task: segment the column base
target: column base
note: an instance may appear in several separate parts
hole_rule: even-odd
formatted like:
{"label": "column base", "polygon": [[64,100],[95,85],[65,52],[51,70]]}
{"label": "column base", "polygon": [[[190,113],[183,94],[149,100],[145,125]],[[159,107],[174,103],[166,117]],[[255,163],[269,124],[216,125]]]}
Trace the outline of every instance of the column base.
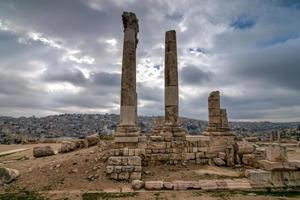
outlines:
{"label": "column base", "polygon": [[138,146],[140,132],[138,128],[134,125],[119,125],[117,128],[116,132],[114,135],[114,143],[116,148],[130,147],[134,148]]}
{"label": "column base", "polygon": [[165,125],[163,128],[162,133],[164,137],[169,137],[174,139],[172,140],[186,140],[186,135],[188,135],[188,134],[187,130],[183,128],[178,125]]}

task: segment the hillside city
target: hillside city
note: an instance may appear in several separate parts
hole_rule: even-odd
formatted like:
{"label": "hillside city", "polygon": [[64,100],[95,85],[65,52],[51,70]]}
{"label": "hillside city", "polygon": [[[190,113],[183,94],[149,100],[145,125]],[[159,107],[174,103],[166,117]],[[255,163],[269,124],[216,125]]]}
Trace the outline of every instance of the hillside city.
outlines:
{"label": "hillside city", "polygon": [[[0,143],[4,144],[11,143],[16,143],[20,142],[21,138],[24,137],[31,139],[52,138],[78,138],[93,134],[105,135],[109,135],[113,134],[119,121],[119,115],[115,114],[63,114],[59,115],[55,115],[44,117],[18,117],[18,118],[3,116],[0,117]],[[230,122],[229,125],[233,132],[244,137],[257,136],[261,140],[267,140],[271,132],[280,133],[282,138],[290,138],[299,140],[300,130],[300,122],[275,123],[269,122]],[[188,130],[189,134],[198,135],[202,133],[207,126],[207,121],[185,118],[180,118],[182,126]],[[139,125],[142,134],[150,133],[155,126],[154,120],[158,117],[152,116],[139,116]]]}

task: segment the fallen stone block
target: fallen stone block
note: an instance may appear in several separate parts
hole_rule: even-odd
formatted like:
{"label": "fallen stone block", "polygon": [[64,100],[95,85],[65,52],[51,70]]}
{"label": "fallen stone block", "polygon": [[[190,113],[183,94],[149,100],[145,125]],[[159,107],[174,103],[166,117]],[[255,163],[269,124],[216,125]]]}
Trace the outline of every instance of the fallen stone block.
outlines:
{"label": "fallen stone block", "polygon": [[173,181],[173,186],[174,190],[181,190],[196,189],[201,189],[201,186],[199,182],[197,181]]}
{"label": "fallen stone block", "polygon": [[18,170],[14,169],[6,168],[4,167],[0,167],[0,185],[4,184],[8,184],[12,182],[20,176],[20,174]]}
{"label": "fallen stone block", "polygon": [[74,142],[70,141],[63,141],[61,144],[61,146],[59,152],[61,153],[65,153],[70,152],[76,150],[77,146],[78,145]]}
{"label": "fallen stone block", "polygon": [[40,147],[34,147],[33,150],[33,156],[35,157],[39,157],[50,156],[55,155],[55,153],[51,146],[44,146]]}
{"label": "fallen stone block", "polygon": [[225,166],[226,165],[225,161],[220,158],[213,158],[213,162],[218,166]]}
{"label": "fallen stone block", "polygon": [[173,183],[169,182],[164,182],[163,185],[164,189],[171,190],[173,190],[174,187]]}
{"label": "fallen stone block", "polygon": [[145,184],[145,189],[150,190],[159,190],[163,189],[163,181],[146,181]]}
{"label": "fallen stone block", "polygon": [[208,191],[212,190],[216,190],[218,187],[215,181],[213,180],[199,180],[199,184],[202,190],[206,190]]}
{"label": "fallen stone block", "polygon": [[261,160],[257,162],[262,169],[269,171],[281,170],[284,171],[290,171],[297,170],[298,168],[297,162],[277,162],[266,160]]}
{"label": "fallen stone block", "polygon": [[98,135],[89,135],[91,136],[86,136],[86,138],[85,139],[87,143],[87,147],[89,147],[97,145],[100,140]]}
{"label": "fallen stone block", "polygon": [[270,171],[266,171],[261,169],[250,169],[245,171],[245,176],[250,180],[252,184],[257,184],[266,185],[270,183],[271,181],[271,173]]}
{"label": "fallen stone block", "polygon": [[278,162],[287,161],[287,152],[286,147],[281,146],[278,144],[272,144],[270,147],[266,148],[266,159],[270,161]]}
{"label": "fallen stone block", "polygon": [[132,188],[135,190],[139,190],[143,188],[144,186],[144,182],[140,180],[133,180],[131,186],[132,184]]}

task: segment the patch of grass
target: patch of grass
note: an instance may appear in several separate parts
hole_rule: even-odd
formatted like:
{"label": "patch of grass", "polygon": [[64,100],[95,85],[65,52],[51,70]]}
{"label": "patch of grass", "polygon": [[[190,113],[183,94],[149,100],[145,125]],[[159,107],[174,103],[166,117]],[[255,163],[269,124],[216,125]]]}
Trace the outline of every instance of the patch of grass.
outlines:
{"label": "patch of grass", "polygon": [[193,195],[198,196],[202,196],[203,195],[203,191],[201,192],[202,191],[197,191],[193,193],[195,194]]}
{"label": "patch of grass", "polygon": [[114,135],[100,135],[99,138],[100,136],[100,140],[107,141],[112,141],[114,139]]}
{"label": "patch of grass", "polygon": [[82,196],[82,200],[106,200],[114,198],[121,198],[134,197],[138,195],[138,193],[136,192],[120,193],[110,193],[104,192],[101,192],[97,193],[84,193]]}
{"label": "patch of grass", "polygon": [[0,200],[50,200],[47,198],[43,197],[36,193],[31,191],[21,190],[22,191],[14,192],[8,192],[1,194],[0,195]]}
{"label": "patch of grass", "polygon": [[253,193],[257,194],[255,195],[266,196],[283,197],[288,197],[293,198],[298,197],[299,199],[300,195],[300,191],[257,191],[255,192],[251,192]]}
{"label": "patch of grass", "polygon": [[236,193],[224,192],[213,192],[212,194],[211,192],[211,197],[216,197],[217,199],[224,200],[230,200],[230,196],[234,195]]}

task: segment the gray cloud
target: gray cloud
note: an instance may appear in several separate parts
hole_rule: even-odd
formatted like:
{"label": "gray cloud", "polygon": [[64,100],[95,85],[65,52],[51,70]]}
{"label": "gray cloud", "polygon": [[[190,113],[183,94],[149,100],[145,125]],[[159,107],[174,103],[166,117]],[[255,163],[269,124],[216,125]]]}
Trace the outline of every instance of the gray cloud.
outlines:
{"label": "gray cloud", "polygon": [[200,3],[196,1],[149,1],[141,3],[137,1],[97,0],[34,0],[24,1],[11,0],[0,1],[0,115],[42,115],[69,112],[91,113],[100,112],[119,112],[119,102],[123,31],[121,15],[124,10],[135,12],[139,19],[140,31],[138,35],[139,41],[137,50],[139,114],[148,115],[163,114],[164,35],[166,30],[175,29],[177,33],[177,40],[181,98],[180,99],[180,112],[182,116],[207,119],[207,97],[210,91],[218,89],[222,95],[222,106],[228,108],[229,119],[238,120],[261,120],[284,121],[300,120],[300,83],[298,78],[300,61],[298,55],[300,44],[300,20],[299,4],[295,1],[258,1],[243,1],[235,0],[228,2],[205,1]]}

